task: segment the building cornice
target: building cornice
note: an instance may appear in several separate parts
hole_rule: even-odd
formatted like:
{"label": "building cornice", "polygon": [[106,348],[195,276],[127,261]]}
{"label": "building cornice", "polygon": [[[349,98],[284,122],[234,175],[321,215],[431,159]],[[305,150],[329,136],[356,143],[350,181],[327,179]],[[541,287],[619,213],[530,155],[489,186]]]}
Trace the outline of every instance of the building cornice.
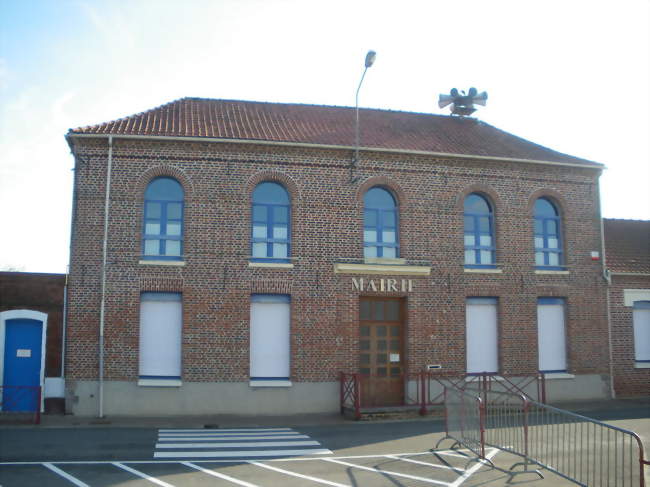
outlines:
{"label": "building cornice", "polygon": [[[70,139],[96,139],[107,138],[111,135],[114,139],[161,141],[174,141],[207,143],[240,144],[302,148],[352,151],[357,149],[353,146],[348,146],[321,144],[243,139],[233,139],[202,137],[160,136],[147,135],[93,134],[67,133],[66,138],[70,144]],[[540,165],[546,165],[589,169],[601,171],[605,169],[605,165],[597,163],[585,164],[529,159],[503,157],[499,156],[486,156],[415,150],[364,147],[358,149],[365,152],[374,152],[395,154],[418,155],[432,157],[441,157],[459,159],[467,159],[485,161],[497,161],[507,163],[522,163]]]}

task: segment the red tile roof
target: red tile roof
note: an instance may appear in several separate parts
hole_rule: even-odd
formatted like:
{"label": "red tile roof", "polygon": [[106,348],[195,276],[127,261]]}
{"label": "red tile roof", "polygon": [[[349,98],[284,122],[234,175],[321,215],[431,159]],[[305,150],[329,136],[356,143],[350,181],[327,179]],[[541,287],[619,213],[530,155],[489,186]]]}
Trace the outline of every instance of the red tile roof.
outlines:
{"label": "red tile roof", "polygon": [[[355,108],[345,107],[224,100],[193,98],[183,98],[150,110],[110,122],[70,130],[69,134],[99,134],[198,137],[314,144],[350,147],[354,145]],[[551,150],[498,129],[480,120],[440,115],[360,108],[360,146],[363,147],[536,160],[591,165],[596,163]]]}
{"label": "red tile roof", "polygon": [[604,219],[604,230],[607,266],[612,272],[650,273],[650,221],[614,219]]}

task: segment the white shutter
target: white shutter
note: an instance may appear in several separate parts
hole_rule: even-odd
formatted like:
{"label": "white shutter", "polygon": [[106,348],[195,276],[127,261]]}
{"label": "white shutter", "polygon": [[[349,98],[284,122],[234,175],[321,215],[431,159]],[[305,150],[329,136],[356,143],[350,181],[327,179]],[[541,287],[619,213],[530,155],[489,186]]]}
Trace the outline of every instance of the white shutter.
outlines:
{"label": "white shutter", "polygon": [[556,371],[554,372],[567,371],[565,324],[565,304],[563,299],[559,298],[539,298],[537,311],[538,321],[538,352],[539,370],[545,372]]}
{"label": "white shutter", "polygon": [[650,301],[639,301],[634,302],[633,315],[635,360],[639,362],[644,361],[650,361]]}
{"label": "white shutter", "polygon": [[497,300],[493,298],[468,298],[466,304],[466,339],[467,373],[480,373],[484,372],[493,373],[498,371],[497,310]]}
{"label": "white shutter", "polygon": [[181,374],[181,344],[182,310],[181,295],[176,293],[142,293],[140,308],[140,344],[139,373],[141,377],[156,377],[179,378]]}
{"label": "white shutter", "polygon": [[277,379],[288,380],[290,373],[290,307],[289,296],[279,295],[253,295],[251,299],[250,322],[250,379]]}

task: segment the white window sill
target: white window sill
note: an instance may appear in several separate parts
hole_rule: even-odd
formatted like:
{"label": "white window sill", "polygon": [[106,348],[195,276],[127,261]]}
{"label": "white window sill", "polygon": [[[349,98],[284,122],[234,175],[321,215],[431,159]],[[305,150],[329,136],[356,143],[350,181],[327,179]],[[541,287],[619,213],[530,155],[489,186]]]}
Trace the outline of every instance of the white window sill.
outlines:
{"label": "white window sill", "polygon": [[178,387],[182,386],[182,380],[166,379],[139,379],[137,385],[145,387]]}
{"label": "white window sill", "polygon": [[139,260],[138,264],[145,265],[170,266],[186,266],[185,261],[171,260]]}
{"label": "white window sill", "polygon": [[576,375],[564,372],[554,372],[552,373],[544,373],[544,376],[545,380],[566,379],[574,379]]}
{"label": "white window sill", "polygon": [[250,387],[291,387],[293,383],[289,380],[283,381],[285,380],[252,380],[248,383]]}
{"label": "white window sill", "polygon": [[488,268],[464,268],[464,272],[467,273],[488,274],[502,274],[502,269]]}
{"label": "white window sill", "polygon": [[364,264],[371,264],[392,265],[406,265],[406,259],[402,258],[394,258],[372,257],[364,258]]}
{"label": "white window sill", "polygon": [[538,275],[570,275],[570,271],[566,270],[547,270],[537,269],[533,272]]}
{"label": "white window sill", "polygon": [[289,263],[283,263],[261,262],[249,262],[248,265],[249,268],[264,268],[287,269],[293,269],[295,264]]}
{"label": "white window sill", "polygon": [[635,368],[640,369],[650,369],[650,362],[635,362]]}

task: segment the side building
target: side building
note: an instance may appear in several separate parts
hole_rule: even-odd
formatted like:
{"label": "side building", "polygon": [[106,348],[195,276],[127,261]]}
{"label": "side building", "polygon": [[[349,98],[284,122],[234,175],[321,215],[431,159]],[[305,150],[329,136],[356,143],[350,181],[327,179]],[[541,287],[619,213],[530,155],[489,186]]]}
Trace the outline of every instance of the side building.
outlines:
{"label": "side building", "polygon": [[603,219],[607,266],[611,280],[609,301],[612,333],[612,363],[616,395],[622,397],[650,395],[650,221],[611,219]]}
{"label": "side building", "polygon": [[360,147],[355,158],[353,108],[186,98],[120,120],[72,130],[66,135],[76,161],[66,373],[67,408],[76,414],[193,414],[216,413],[261,414],[338,411],[340,372],[359,372],[375,381],[363,392],[366,405],[398,404],[404,400],[410,374],[439,364],[441,373],[462,375],[483,372],[513,375],[547,374],[547,395],[551,400],[604,398],[610,395],[606,285],[599,256],[603,254],[598,194],[603,165],[563,154],[527,141],[472,118],[366,109],[360,110]]}

